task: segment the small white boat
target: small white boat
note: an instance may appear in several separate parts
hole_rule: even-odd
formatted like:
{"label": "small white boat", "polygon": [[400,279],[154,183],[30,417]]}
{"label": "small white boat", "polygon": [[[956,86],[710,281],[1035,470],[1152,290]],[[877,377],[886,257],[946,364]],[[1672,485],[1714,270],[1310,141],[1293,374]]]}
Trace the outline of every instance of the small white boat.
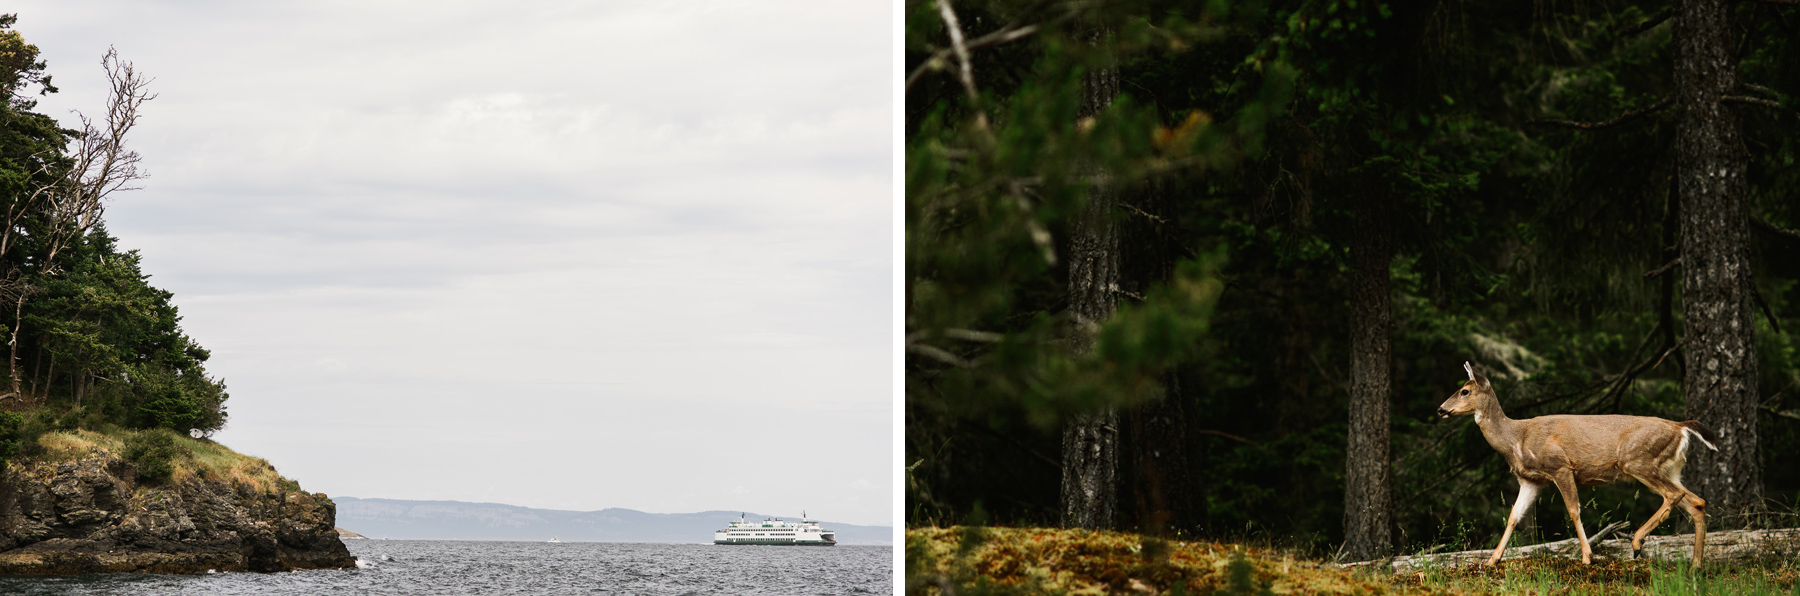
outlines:
{"label": "small white boat", "polygon": [[549,543],[563,543],[556,537],[554,537],[547,541]]}

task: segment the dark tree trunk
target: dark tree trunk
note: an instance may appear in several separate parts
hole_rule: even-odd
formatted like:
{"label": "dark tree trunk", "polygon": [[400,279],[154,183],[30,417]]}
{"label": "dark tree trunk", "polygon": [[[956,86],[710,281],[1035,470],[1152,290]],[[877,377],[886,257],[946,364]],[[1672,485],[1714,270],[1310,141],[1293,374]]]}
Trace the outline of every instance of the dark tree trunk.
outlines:
{"label": "dark tree trunk", "polygon": [[1126,466],[1121,472],[1121,482],[1128,494],[1130,514],[1123,518],[1129,526],[1143,533],[1154,535],[1166,535],[1173,529],[1194,527],[1198,522],[1198,511],[1191,498],[1200,491],[1188,455],[1189,436],[1185,431],[1192,423],[1175,374],[1166,377],[1166,391],[1162,398],[1131,409],[1124,414]]}
{"label": "dark tree trunk", "polygon": [[1746,162],[1737,120],[1719,101],[1734,88],[1736,62],[1731,50],[1732,38],[1727,0],[1682,0],[1673,24],[1676,49],[1674,80],[1680,109],[1675,145],[1681,216],[1682,294],[1687,372],[1684,385],[1688,416],[1713,428],[1719,434],[1718,452],[1693,448],[1683,479],[1686,486],[1708,501],[1709,526],[1727,528],[1744,525],[1761,507],[1761,477],[1758,459],[1757,402],[1757,359],[1750,275],[1747,216],[1744,205]]}
{"label": "dark tree trunk", "polygon": [[[1094,328],[1114,315],[1120,268],[1117,222],[1112,213],[1117,189],[1106,181],[1090,185],[1087,203],[1072,225],[1069,261],[1069,313],[1076,322],[1070,349],[1078,356],[1093,351]],[[1119,427],[1117,411],[1110,410],[1073,416],[1063,428],[1062,494],[1062,526],[1098,529],[1112,528],[1115,523]],[[1118,72],[1113,69],[1102,69],[1087,75],[1081,117],[1093,116],[1110,104],[1119,91]]]}
{"label": "dark tree trunk", "polygon": [[[1162,396],[1121,413],[1120,497],[1118,516],[1120,527],[1154,535],[1166,535],[1174,528],[1193,528],[1200,522],[1194,496],[1202,492],[1188,454],[1189,436],[1186,430],[1194,424],[1176,372],[1172,371],[1164,377]],[[1179,241],[1170,234],[1175,215],[1161,181],[1151,180],[1125,197],[1134,206],[1121,224],[1121,286],[1133,295],[1144,296],[1154,284],[1167,282],[1176,264]]]}
{"label": "dark tree trunk", "polygon": [[1388,556],[1391,547],[1390,530],[1391,521],[1389,424],[1391,302],[1390,291],[1391,236],[1387,208],[1382,197],[1366,196],[1359,203],[1352,233],[1351,262],[1351,289],[1352,315],[1348,444],[1346,451],[1345,520],[1346,555],[1352,560],[1365,560]]}
{"label": "dark tree trunk", "polygon": [[[1663,227],[1659,263],[1670,263],[1680,256],[1680,207],[1679,178],[1671,175],[1669,195],[1666,201],[1666,212]],[[1678,343],[1675,327],[1674,313],[1675,281],[1679,273],[1668,271],[1660,276],[1658,304],[1659,321],[1664,349],[1676,347]],[[1677,347],[1671,356],[1679,374],[1678,379],[1685,379],[1686,371],[1685,359],[1681,350]]]}
{"label": "dark tree trunk", "polygon": [[1280,347],[1276,356],[1275,369],[1277,388],[1274,430],[1278,438],[1310,430],[1321,416],[1316,401],[1311,393],[1310,381],[1314,368],[1312,350],[1312,323],[1307,307],[1305,291],[1312,285],[1306,270],[1297,270],[1292,279],[1285,282],[1272,308],[1280,314]]}

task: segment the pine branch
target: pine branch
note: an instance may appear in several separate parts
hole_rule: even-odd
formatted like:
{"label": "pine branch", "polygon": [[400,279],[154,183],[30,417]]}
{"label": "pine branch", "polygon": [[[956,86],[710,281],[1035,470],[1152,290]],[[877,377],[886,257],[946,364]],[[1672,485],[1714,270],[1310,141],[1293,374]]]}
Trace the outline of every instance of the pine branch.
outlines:
{"label": "pine branch", "polygon": [[1526,123],[1530,124],[1553,125],[1588,130],[1614,126],[1667,107],[1673,102],[1673,96],[1670,96],[1644,107],[1630,111],[1609,120],[1598,122],[1581,122],[1566,120],[1534,120]]}

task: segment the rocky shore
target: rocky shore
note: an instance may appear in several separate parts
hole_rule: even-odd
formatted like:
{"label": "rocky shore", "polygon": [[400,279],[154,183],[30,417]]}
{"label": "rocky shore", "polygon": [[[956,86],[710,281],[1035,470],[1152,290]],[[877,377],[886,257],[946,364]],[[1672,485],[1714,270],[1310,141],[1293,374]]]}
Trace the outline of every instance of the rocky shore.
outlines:
{"label": "rocky shore", "polygon": [[196,573],[235,571],[275,572],[301,569],[352,568],[356,564],[335,531],[335,505],[323,494],[305,493],[290,481],[264,482],[237,477],[186,475],[161,483],[140,483],[132,464],[98,448],[74,461],[10,461],[0,481],[0,575],[54,575],[105,572]]}

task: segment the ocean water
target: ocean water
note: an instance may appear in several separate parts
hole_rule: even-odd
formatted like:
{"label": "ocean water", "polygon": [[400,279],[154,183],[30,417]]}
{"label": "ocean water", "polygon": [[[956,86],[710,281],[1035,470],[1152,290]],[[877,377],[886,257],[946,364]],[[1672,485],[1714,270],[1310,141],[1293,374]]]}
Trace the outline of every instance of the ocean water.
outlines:
{"label": "ocean water", "polygon": [[699,544],[485,542],[468,541],[346,540],[346,545],[359,560],[359,569],[304,571],[272,574],[224,573],[190,576],[135,574],[102,574],[40,578],[0,578],[0,594],[43,595],[262,595],[285,594],[456,595],[544,595],[569,594],[664,595],[840,595],[893,593],[892,546],[770,547]]}

